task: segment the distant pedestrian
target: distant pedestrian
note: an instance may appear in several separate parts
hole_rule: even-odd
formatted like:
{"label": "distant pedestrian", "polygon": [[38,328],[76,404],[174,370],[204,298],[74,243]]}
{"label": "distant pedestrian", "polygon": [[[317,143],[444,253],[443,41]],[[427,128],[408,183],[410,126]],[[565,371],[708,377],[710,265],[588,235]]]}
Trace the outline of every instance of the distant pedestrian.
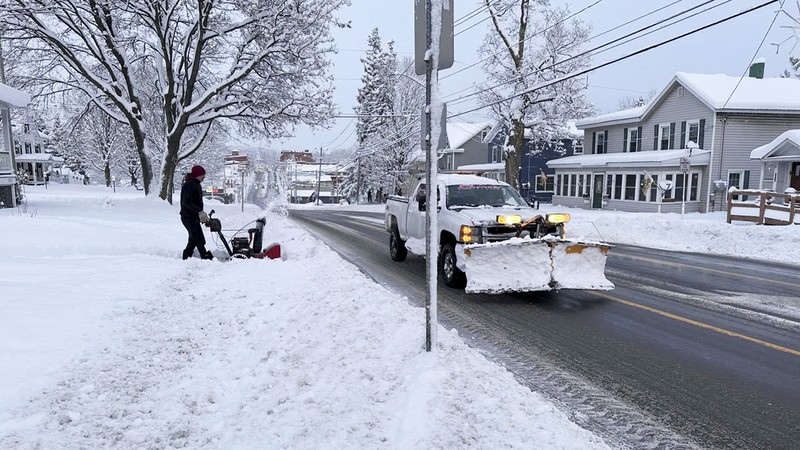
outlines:
{"label": "distant pedestrian", "polygon": [[187,245],[183,252],[182,258],[185,260],[193,256],[195,248],[198,250],[199,254],[202,259],[213,259],[211,252],[207,251],[205,247],[206,242],[201,224],[207,222],[209,218],[207,213],[203,211],[203,194],[201,184],[205,177],[205,169],[201,166],[195,165],[185,177],[181,190],[180,203],[180,211],[181,221],[188,233],[188,240]]}

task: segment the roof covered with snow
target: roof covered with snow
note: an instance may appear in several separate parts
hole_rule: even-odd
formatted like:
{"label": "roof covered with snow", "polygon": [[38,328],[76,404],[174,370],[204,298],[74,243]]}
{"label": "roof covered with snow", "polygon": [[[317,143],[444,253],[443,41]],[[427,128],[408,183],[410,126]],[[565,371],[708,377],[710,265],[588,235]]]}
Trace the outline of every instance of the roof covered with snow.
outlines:
{"label": "roof covered with snow", "polygon": [[464,122],[448,122],[446,126],[448,139],[450,148],[459,148],[471,139],[481,133],[485,129],[491,129],[495,123],[491,122],[469,123]]}
{"label": "roof covered with snow", "polygon": [[723,74],[701,74],[682,72],[677,72],[673,78],[654,100],[647,105],[583,119],[577,122],[577,126],[584,129],[593,126],[629,123],[641,120],[660,104],[661,100],[670,93],[673,85],[678,83],[714,111],[779,112],[800,112],[800,78],[765,78],[761,79],[750,77],[731,76]]}
{"label": "roof covered with snow", "polygon": [[689,157],[690,164],[703,166],[708,165],[711,151],[694,149],[689,156],[691,150],[685,149],[675,150],[647,151],[627,153],[590,154],[553,159],[547,162],[548,167],[560,169],[606,167],[656,167],[679,166],[681,157]]}
{"label": "roof covered with snow", "polygon": [[792,78],[768,78],[760,79],[749,77],[730,76],[722,74],[700,74],[677,72],[674,79],[678,81],[687,89],[711,108],[717,110],[793,111],[800,111],[800,79]]}
{"label": "roof covered with snow", "polygon": [[643,114],[647,107],[646,105],[638,107],[600,115],[579,120],[574,124],[579,128],[585,128],[591,125],[601,124],[607,124],[630,122],[638,120]]}
{"label": "roof covered with snow", "polygon": [[11,87],[0,82],[0,103],[15,107],[26,107],[30,101],[30,95],[24,92]]}
{"label": "roof covered with snow", "polygon": [[769,143],[753,150],[750,156],[751,159],[778,159],[782,158],[795,159],[800,159],[800,128],[786,131]]}
{"label": "roof covered with snow", "polygon": [[19,154],[15,155],[15,160],[18,162],[47,162],[62,163],[65,161],[63,158],[47,153],[34,153],[30,154]]}

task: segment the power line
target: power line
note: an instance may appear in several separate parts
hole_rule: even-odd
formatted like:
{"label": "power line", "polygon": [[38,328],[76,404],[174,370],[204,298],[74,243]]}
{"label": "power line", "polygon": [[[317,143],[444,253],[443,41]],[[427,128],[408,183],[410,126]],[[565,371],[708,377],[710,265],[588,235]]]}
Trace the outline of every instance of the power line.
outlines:
{"label": "power line", "polygon": [[[574,13],[562,20],[524,39],[517,42],[517,44],[527,41],[572,18],[578,15],[601,2],[603,0],[598,0],[593,3]],[[505,50],[496,53],[456,71],[446,75],[439,80],[442,80],[451,77],[478,65],[488,60],[494,56],[505,51]],[[677,0],[671,4],[679,2],[683,0]]]}
{"label": "power line", "polygon": [[651,50],[723,23],[767,6],[780,0],[769,0],[761,4],[693,30],[659,43],[644,48],[612,60],[603,63],[596,66],[581,70],[547,82],[540,84],[521,93],[493,102],[484,105],[480,107],[449,116],[450,117],[456,117],[486,108],[525,95],[529,94],[544,88],[585,74]]}
{"label": "power line", "polygon": [[[555,67],[585,56],[595,56],[599,54],[642,38],[656,32],[672,26],[726,4],[733,0],[728,0],[685,17],[671,23],[664,23],[718,0],[707,0],[702,3],[675,14],[669,17],[645,26],[625,35],[550,65],[522,74],[489,87],[458,98],[450,102],[450,104],[456,104],[474,96],[523,79],[536,73],[555,68]],[[635,35],[659,25],[661,26],[638,36]],[[465,89],[451,94],[452,95],[464,91]]]}
{"label": "power line", "polygon": [[781,11],[783,6],[784,0],[780,0],[781,7],[776,11],[775,15],[772,20],[758,47],[752,57],[747,67],[738,81],[733,90],[723,105],[722,109],[724,109],[727,105],[740,85],[742,81],[747,74],[754,61],[761,49],[765,41],[773,27]]}
{"label": "power line", "polygon": [[[455,37],[467,31],[484,22],[493,16],[490,10],[490,15],[481,20],[458,32],[454,34],[454,38]],[[498,13],[497,14],[499,15],[504,13],[508,10],[513,6],[515,6],[514,3],[510,3],[507,7]],[[487,5],[486,8],[488,12],[493,5]]]}
{"label": "power line", "polygon": [[[592,56],[603,52],[632,41],[636,39],[630,39],[620,44],[608,48],[602,51],[597,51],[603,48],[620,41],[628,38],[648,29],[664,23],[713,2],[718,0],[706,0],[705,2],[648,25],[611,41],[567,58],[552,65],[538,70],[545,70],[590,54],[596,51]],[[665,6],[601,33],[587,39],[580,44],[585,43],[616,30],[626,25],[653,14],[677,3],[683,0],[678,0]],[[528,76],[534,72],[529,72],[502,82],[490,88],[486,88],[484,91],[493,89],[518,80]],[[667,25],[671,26],[681,22],[698,14],[696,14]],[[455,92],[449,95],[450,96],[463,92],[472,88],[467,88]],[[638,37],[640,38],[652,33],[653,31]],[[712,9],[710,8],[700,12],[702,13]],[[726,0],[726,4],[733,0]],[[491,56],[483,60],[488,60]],[[455,101],[462,100],[460,98]]]}
{"label": "power line", "polygon": [[352,118],[337,136],[333,139],[325,143],[321,144],[320,143],[320,147],[327,147],[329,146],[338,140],[350,126],[354,123],[355,119],[356,118]]}

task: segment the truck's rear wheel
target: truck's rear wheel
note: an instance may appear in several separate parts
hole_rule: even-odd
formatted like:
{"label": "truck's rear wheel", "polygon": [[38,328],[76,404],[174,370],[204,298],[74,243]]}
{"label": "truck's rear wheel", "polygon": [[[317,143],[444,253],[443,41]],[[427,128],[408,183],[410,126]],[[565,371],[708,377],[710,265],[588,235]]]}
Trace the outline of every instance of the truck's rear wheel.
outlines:
{"label": "truck's rear wheel", "polygon": [[444,283],[448,287],[460,289],[466,286],[466,274],[457,268],[457,259],[454,247],[450,242],[442,245],[439,257],[439,269],[442,274]]}
{"label": "truck's rear wheel", "polygon": [[407,250],[405,246],[405,242],[400,238],[399,231],[395,225],[390,234],[389,246],[390,254],[392,260],[397,262],[401,262],[405,260],[407,256]]}

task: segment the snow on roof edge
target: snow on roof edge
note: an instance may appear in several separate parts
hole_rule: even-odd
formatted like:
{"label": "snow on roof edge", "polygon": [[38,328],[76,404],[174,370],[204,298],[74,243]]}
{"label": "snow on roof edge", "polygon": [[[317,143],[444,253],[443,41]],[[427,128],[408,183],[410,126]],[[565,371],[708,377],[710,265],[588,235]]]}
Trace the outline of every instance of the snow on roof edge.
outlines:
{"label": "snow on roof edge", "polygon": [[2,83],[0,83],[0,102],[16,107],[22,108],[27,106],[30,102],[30,95],[24,92]]}

